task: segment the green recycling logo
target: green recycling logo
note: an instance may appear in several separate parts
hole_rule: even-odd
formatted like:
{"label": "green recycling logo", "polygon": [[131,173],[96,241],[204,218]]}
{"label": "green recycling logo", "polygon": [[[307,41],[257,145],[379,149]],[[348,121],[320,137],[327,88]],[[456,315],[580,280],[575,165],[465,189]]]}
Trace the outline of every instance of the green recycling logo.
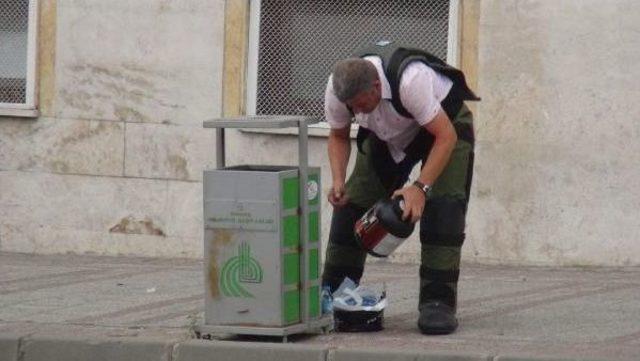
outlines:
{"label": "green recycling logo", "polygon": [[251,256],[250,245],[243,242],[238,247],[238,255],[228,259],[221,270],[220,285],[221,291],[224,296],[233,297],[254,298],[254,296],[245,289],[242,284],[252,284],[261,283],[263,278],[263,270],[259,263]]}

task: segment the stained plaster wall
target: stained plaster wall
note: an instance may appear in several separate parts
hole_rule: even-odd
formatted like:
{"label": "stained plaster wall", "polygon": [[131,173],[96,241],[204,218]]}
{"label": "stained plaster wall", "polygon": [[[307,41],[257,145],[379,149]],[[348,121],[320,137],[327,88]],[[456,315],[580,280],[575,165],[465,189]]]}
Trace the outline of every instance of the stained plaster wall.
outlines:
{"label": "stained plaster wall", "polygon": [[470,238],[465,255],[470,259],[494,262],[570,265],[640,265],[640,245],[637,240],[640,223],[640,192],[636,186],[640,173],[640,144],[637,140],[640,133],[640,108],[637,101],[640,91],[640,15],[637,2],[632,0],[601,1],[593,0],[552,1],[482,0],[479,30],[479,91],[485,99],[478,107],[478,161],[468,231]]}
{"label": "stained plaster wall", "polygon": [[[202,119],[222,114],[233,115],[244,111],[242,82],[245,49],[236,45],[234,58],[224,60],[233,67],[224,71],[221,50],[224,44],[223,17],[225,1],[150,2],[146,3],[53,0],[43,1],[40,59],[41,117],[35,121],[0,119],[0,250],[32,252],[84,252],[199,257],[201,253],[201,169],[213,164],[214,135],[200,128]],[[591,0],[463,0],[461,65],[484,100],[474,107],[477,133],[476,166],[463,260],[497,263],[572,265],[640,265],[640,248],[634,238],[640,224],[635,213],[640,205],[640,192],[635,191],[638,161],[639,109],[634,103],[639,91],[640,21],[634,0],[599,1]],[[228,132],[228,159],[231,164],[296,164],[296,137]],[[324,192],[330,186],[324,137],[310,139],[310,165],[322,166]],[[397,252],[392,261],[418,261],[419,241],[414,237]],[[326,242],[331,209],[325,200],[322,214],[323,238]],[[235,87],[223,102],[221,88],[224,75]]]}
{"label": "stained plaster wall", "polygon": [[214,164],[215,137],[213,131],[202,129],[202,120],[220,115],[224,6],[224,0],[149,1],[43,0],[40,7],[39,56],[40,117],[36,119],[13,119],[0,116],[0,250],[13,252],[126,254],[199,258],[202,254],[201,170]]}

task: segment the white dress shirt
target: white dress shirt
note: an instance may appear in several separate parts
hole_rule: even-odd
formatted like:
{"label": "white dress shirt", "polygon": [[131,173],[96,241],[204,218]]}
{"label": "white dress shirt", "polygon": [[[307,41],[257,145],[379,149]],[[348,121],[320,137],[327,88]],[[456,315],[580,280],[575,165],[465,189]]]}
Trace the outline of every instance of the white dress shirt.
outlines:
{"label": "white dress shirt", "polygon": [[[409,64],[405,69],[401,77],[399,90],[401,102],[404,107],[414,118],[408,118],[398,114],[391,102],[392,95],[389,83],[382,68],[382,60],[377,56],[368,56],[363,58],[373,63],[377,69],[381,84],[381,100],[377,107],[369,114],[356,114],[355,118],[358,124],[374,132],[376,136],[387,143],[391,155],[397,164],[405,158],[404,150],[417,134],[420,128],[432,121],[441,108],[440,102],[447,96],[453,84],[450,79],[436,72],[422,62],[416,61]],[[333,91],[332,80],[330,75],[325,93],[325,117],[331,128],[344,128],[350,124],[352,116],[346,105],[338,100]]]}

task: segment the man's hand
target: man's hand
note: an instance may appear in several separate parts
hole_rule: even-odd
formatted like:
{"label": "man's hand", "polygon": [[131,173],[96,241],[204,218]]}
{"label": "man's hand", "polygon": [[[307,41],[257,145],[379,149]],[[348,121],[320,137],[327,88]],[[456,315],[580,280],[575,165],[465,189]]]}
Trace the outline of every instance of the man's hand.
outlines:
{"label": "man's hand", "polygon": [[330,189],[328,193],[328,201],[335,207],[339,208],[344,206],[348,203],[349,199],[345,191],[345,187],[344,182],[340,184],[334,184]]}
{"label": "man's hand", "polygon": [[394,198],[398,196],[402,196],[404,200],[404,208],[402,218],[405,221],[410,219],[412,223],[416,222],[421,218],[424,208],[426,200],[426,196],[422,190],[412,184],[401,189],[397,190],[393,193],[392,198]]}

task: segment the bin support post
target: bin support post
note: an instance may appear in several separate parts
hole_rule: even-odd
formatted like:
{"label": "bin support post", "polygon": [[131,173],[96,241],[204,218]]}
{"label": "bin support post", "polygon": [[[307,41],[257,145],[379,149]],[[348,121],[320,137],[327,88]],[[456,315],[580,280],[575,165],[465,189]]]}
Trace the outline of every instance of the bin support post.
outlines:
{"label": "bin support post", "polygon": [[307,123],[304,119],[298,122],[299,134],[299,184],[300,214],[300,237],[302,257],[300,257],[300,274],[302,275],[301,308],[302,324],[309,325],[309,293],[308,240],[308,199],[307,194],[308,172],[308,146]]}
{"label": "bin support post", "polygon": [[216,131],[216,168],[221,169],[225,167],[225,128],[217,128]]}

